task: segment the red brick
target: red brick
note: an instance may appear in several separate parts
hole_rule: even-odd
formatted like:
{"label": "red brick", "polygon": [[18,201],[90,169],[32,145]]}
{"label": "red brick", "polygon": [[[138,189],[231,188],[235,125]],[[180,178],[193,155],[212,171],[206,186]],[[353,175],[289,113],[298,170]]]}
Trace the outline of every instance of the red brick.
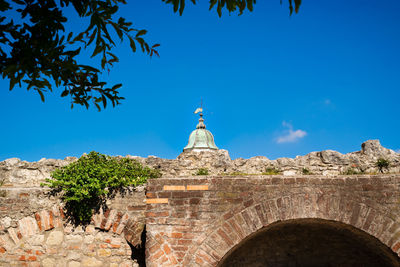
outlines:
{"label": "red brick", "polygon": [[25,261],[26,259],[25,255],[21,255],[19,258],[20,261]]}
{"label": "red brick", "polygon": [[171,238],[182,238],[183,234],[181,233],[171,233]]}
{"label": "red brick", "polygon": [[39,250],[37,250],[36,249],[35,254],[39,256],[44,254],[43,253],[43,252]]}
{"label": "red brick", "polygon": [[61,207],[60,206],[59,210],[61,218],[65,219],[63,218],[65,218],[65,214],[63,208]]}
{"label": "red brick", "polygon": [[392,249],[394,252],[398,252],[400,249],[400,242],[397,242],[397,243],[393,245]]}
{"label": "red brick", "polygon": [[146,195],[147,198],[156,198],[157,197],[155,193],[153,192],[147,192]]}
{"label": "red brick", "polygon": [[175,265],[178,264],[177,259],[172,255],[170,255],[170,258],[171,264]]}
{"label": "red brick", "polygon": [[229,221],[229,222],[232,227],[241,239],[242,239],[246,236],[245,235],[239,225],[234,218]]}
{"label": "red brick", "polygon": [[195,234],[191,233],[183,233],[183,234],[182,238],[187,239],[191,239],[195,238]]}
{"label": "red brick", "polygon": [[54,223],[53,212],[51,211],[48,212],[49,216],[49,229],[53,229],[54,227]]}
{"label": "red brick", "polygon": [[124,215],[120,212],[118,212],[116,216],[116,218],[112,227],[112,231],[115,233],[116,232],[119,225],[122,217]]}
{"label": "red brick", "polygon": [[137,211],[144,210],[146,209],[146,205],[142,205],[138,206],[128,206],[127,209],[129,211]]}
{"label": "red brick", "polygon": [[200,254],[198,255],[202,257],[201,258],[209,263],[213,263],[212,257],[211,259],[210,256],[205,253],[204,251],[200,250],[199,250],[198,254]]}
{"label": "red brick", "polygon": [[182,261],[184,257],[186,254],[185,252],[178,252],[180,251],[174,253],[176,254],[174,255],[178,256],[178,260],[177,258],[178,261]]}
{"label": "red brick", "polygon": [[100,229],[104,229],[105,226],[107,222],[109,214],[110,214],[110,210],[106,210],[103,215],[103,218],[100,224]]}
{"label": "red brick", "polygon": [[254,202],[254,200],[252,199],[245,201],[243,204],[245,208],[251,206]]}
{"label": "red brick", "polygon": [[221,237],[229,246],[233,246],[234,245],[232,241],[225,232],[221,229],[220,228],[217,232],[220,237],[221,235]]}
{"label": "red brick", "polygon": [[165,253],[168,255],[171,253],[171,249],[170,248],[166,243],[163,247]]}
{"label": "red brick", "polygon": [[179,239],[178,241],[178,245],[188,245],[192,244],[192,240]]}
{"label": "red brick", "polygon": [[147,217],[165,217],[169,216],[169,212],[168,211],[165,211],[161,212],[146,212],[145,215]]}
{"label": "red brick", "polygon": [[151,255],[151,259],[154,259],[155,260],[161,257],[164,253],[160,250],[158,250],[157,253]]}
{"label": "red brick", "polygon": [[172,249],[175,251],[187,251],[188,247],[186,246],[172,246]]}
{"label": "red brick", "polygon": [[160,245],[159,244],[155,244],[155,245],[149,248],[148,250],[150,253],[150,255],[154,253],[156,251],[160,249]]}
{"label": "red brick", "polygon": [[168,261],[168,257],[164,255],[160,260],[162,266],[163,265],[164,265],[165,262]]}
{"label": "red brick", "polygon": [[196,256],[195,262],[198,264],[202,265],[203,264],[204,264],[203,260],[198,256]]}
{"label": "red brick", "polygon": [[30,261],[36,261],[37,259],[37,257],[32,255],[33,256],[29,256],[27,260]]}

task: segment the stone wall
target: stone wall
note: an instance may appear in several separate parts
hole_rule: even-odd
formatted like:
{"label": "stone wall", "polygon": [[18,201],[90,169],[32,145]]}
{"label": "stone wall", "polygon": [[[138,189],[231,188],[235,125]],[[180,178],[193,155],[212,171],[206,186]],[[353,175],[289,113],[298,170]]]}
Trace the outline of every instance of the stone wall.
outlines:
{"label": "stone wall", "polygon": [[375,164],[379,158],[383,158],[389,161],[390,167],[387,172],[396,173],[400,173],[400,154],[381,146],[379,140],[370,140],[363,143],[360,151],[344,154],[335,151],[329,150],[318,152],[312,152],[304,156],[298,156],[295,158],[279,158],[275,160],[271,160],[263,156],[258,156],[247,159],[240,158],[231,160],[227,150],[220,150],[213,152],[187,152],[180,154],[176,160],[166,160],[155,157],[144,158],[138,158],[142,163],[161,170],[165,177],[187,176],[194,175],[198,169],[203,168],[208,169],[210,175],[225,175],[260,174],[265,173],[269,168],[277,171],[284,175],[298,175],[303,173],[304,168],[311,174],[330,176],[335,175],[344,174],[350,170],[354,173],[367,174],[378,174],[378,169]]}
{"label": "stone wall", "polygon": [[31,187],[22,186],[22,177],[17,184],[7,184],[0,187],[0,266],[27,266],[31,267],[48,266],[70,267],[87,266],[105,266],[126,267],[137,266],[137,260],[144,260],[141,236],[144,229],[144,188],[140,187],[133,191],[128,192],[123,196],[119,195],[108,201],[108,210],[95,215],[92,220],[91,224],[84,228],[80,226],[76,227],[67,222],[61,206],[60,200],[56,197],[48,195],[48,190],[36,186],[30,181],[25,182]]}
{"label": "stone wall", "polygon": [[[335,151],[329,150],[318,152],[312,152],[304,156],[298,156],[295,158],[279,158],[275,160],[271,160],[266,157],[258,156],[247,159],[238,158],[232,161],[227,150],[195,152],[186,152],[181,154],[175,159],[164,159],[153,156],[145,158],[134,156],[125,156],[137,160],[143,164],[160,170],[164,177],[176,177],[193,176],[201,168],[206,168],[210,175],[226,175],[261,174],[272,168],[284,175],[298,175],[303,173],[303,169],[308,170],[310,174],[329,176],[343,174],[350,170],[356,173],[363,174],[378,174],[378,169],[375,164],[379,158],[383,158],[389,161],[391,167],[385,172],[392,173],[400,173],[400,155],[392,150],[382,147],[378,140],[370,140],[363,143],[360,151],[343,154]],[[0,183],[2,182],[6,185],[16,185],[29,186],[36,185],[48,178],[51,172],[56,168],[77,160],[75,157],[68,157],[63,160],[49,159],[43,159],[37,162],[29,162],[14,158],[8,159],[0,162]]]}

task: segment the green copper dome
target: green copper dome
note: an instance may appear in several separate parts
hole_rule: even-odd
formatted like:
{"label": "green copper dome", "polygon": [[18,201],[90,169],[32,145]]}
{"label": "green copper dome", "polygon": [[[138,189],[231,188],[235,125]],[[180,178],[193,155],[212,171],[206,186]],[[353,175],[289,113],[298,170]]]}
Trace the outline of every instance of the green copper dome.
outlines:
{"label": "green copper dome", "polygon": [[206,130],[206,126],[205,126],[202,112],[202,108],[200,108],[195,111],[196,114],[198,110],[200,113],[200,117],[198,125],[196,126],[196,130],[195,130],[191,133],[189,137],[189,141],[187,145],[183,150],[184,152],[188,152],[194,150],[216,150],[219,148],[215,145],[214,140],[214,138],[210,131]]}

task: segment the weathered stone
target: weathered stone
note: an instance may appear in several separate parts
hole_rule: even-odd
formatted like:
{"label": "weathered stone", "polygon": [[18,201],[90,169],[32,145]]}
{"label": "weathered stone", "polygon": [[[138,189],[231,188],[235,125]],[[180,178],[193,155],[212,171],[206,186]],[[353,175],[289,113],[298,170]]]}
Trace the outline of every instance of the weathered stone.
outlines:
{"label": "weathered stone", "polygon": [[59,231],[52,231],[47,238],[46,243],[46,245],[51,246],[55,246],[60,245],[63,241],[63,236],[64,238],[63,232]]}
{"label": "weathered stone", "polygon": [[87,244],[92,243],[94,240],[94,236],[90,235],[88,235],[84,237],[84,243]]}
{"label": "weathered stone", "polygon": [[288,171],[284,171],[283,174],[285,176],[292,176],[296,175],[296,171],[294,170],[286,170]]}
{"label": "weathered stone", "polygon": [[4,228],[5,229],[10,227],[11,225],[11,221],[13,220],[9,217],[7,216],[1,219],[0,220],[0,226],[1,224]]}
{"label": "weathered stone", "polygon": [[133,262],[131,261],[126,261],[122,263],[120,263],[119,267],[134,267],[133,264]]}
{"label": "weathered stone", "polygon": [[43,244],[44,240],[44,235],[42,234],[38,235],[35,235],[28,238],[27,241],[28,244],[34,246],[38,246]]}
{"label": "weathered stone", "polygon": [[77,252],[71,251],[70,251],[67,256],[66,258],[69,260],[79,260],[81,258],[81,254]]}
{"label": "weathered stone", "polygon": [[45,267],[55,267],[56,265],[56,261],[54,259],[50,258],[44,258],[46,259],[42,260],[42,266]]}
{"label": "weathered stone", "polygon": [[72,261],[68,263],[68,267],[80,267],[81,265],[81,263],[76,261]]}
{"label": "weathered stone", "polygon": [[[246,174],[259,174],[265,171],[266,168],[272,167],[282,172],[290,170],[294,170],[301,174],[303,168],[311,170],[313,174],[331,173],[332,170],[337,173],[346,172],[350,167],[360,172],[377,172],[375,164],[377,159],[381,157],[386,159],[391,163],[390,172],[400,172],[400,155],[392,150],[385,148],[380,145],[379,140],[368,140],[362,144],[361,151],[344,154],[331,150],[327,150],[319,152],[312,152],[303,156],[298,156],[294,159],[288,158],[279,158],[275,160],[269,160],[268,158],[259,156],[248,159],[239,159],[231,160],[228,151],[224,150],[206,151],[194,151],[181,153],[175,160],[163,159],[153,156],[145,158],[134,156],[125,156],[137,160],[143,164],[160,170],[164,177],[191,176],[195,174],[199,168],[207,168],[209,175],[216,175],[237,173]],[[45,179],[50,177],[51,171],[76,160],[76,158],[67,158],[63,160],[47,159],[43,159],[37,162],[28,162],[17,159],[10,159],[0,162],[0,178],[13,184],[37,185]]]}
{"label": "weathered stone", "polygon": [[65,237],[65,241],[69,243],[82,243],[83,238],[81,237],[83,236],[77,235],[66,235]]}
{"label": "weathered stone", "polygon": [[109,249],[98,249],[97,252],[98,256],[101,257],[107,257],[111,256],[111,250]]}
{"label": "weathered stone", "polygon": [[99,267],[103,265],[103,262],[96,259],[97,258],[91,257],[87,257],[83,259],[81,263],[82,265],[82,267]]}

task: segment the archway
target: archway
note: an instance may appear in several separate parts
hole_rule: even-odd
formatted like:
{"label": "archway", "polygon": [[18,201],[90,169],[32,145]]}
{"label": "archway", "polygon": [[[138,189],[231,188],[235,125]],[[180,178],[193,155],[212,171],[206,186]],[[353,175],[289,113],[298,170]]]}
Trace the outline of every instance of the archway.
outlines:
{"label": "archway", "polygon": [[400,266],[400,258],[385,245],[371,235],[352,226],[339,222],[320,219],[295,219],[272,223],[252,234],[231,249],[221,260],[218,265],[221,267],[247,266],[251,267],[266,266],[377,266],[381,267],[386,266]]}

